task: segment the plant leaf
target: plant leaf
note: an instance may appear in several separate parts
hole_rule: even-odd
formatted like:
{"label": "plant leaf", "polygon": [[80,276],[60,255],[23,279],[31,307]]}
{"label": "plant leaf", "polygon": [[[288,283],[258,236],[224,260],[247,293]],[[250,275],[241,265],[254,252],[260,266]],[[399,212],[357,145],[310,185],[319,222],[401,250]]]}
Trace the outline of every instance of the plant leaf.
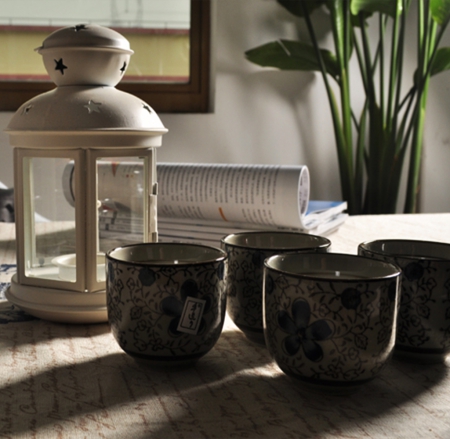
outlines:
{"label": "plant leaf", "polygon": [[[437,50],[436,54],[433,60],[430,71],[430,77],[440,73],[450,69],[450,47],[445,47]],[[419,72],[416,68],[413,78],[415,87],[419,86],[421,78],[419,75]]]}
{"label": "plant leaf", "polygon": [[357,15],[361,12],[366,12],[371,13],[378,12],[389,15],[394,18],[402,12],[402,4],[401,0],[351,0],[351,12],[353,15]]}
{"label": "plant leaf", "polygon": [[309,15],[316,9],[322,6],[328,0],[316,0],[312,1],[296,0],[278,0],[276,1],[291,13],[299,17],[304,17],[303,11],[303,7],[302,9],[301,2],[303,1],[307,8]]}
{"label": "plant leaf", "polygon": [[430,5],[431,13],[434,20],[440,25],[445,24],[450,18],[450,0],[431,0]]}
{"label": "plant leaf", "polygon": [[[274,67],[283,70],[320,71],[320,66],[313,46],[298,41],[284,40],[273,41],[245,52],[246,58],[250,61],[258,65],[265,67]],[[337,79],[339,75],[339,70],[335,56],[329,50],[321,49],[321,54],[327,71],[333,78]]]}
{"label": "plant leaf", "polygon": [[444,47],[437,50],[436,54],[431,67],[431,76],[435,75],[442,72],[450,69],[450,47]]}

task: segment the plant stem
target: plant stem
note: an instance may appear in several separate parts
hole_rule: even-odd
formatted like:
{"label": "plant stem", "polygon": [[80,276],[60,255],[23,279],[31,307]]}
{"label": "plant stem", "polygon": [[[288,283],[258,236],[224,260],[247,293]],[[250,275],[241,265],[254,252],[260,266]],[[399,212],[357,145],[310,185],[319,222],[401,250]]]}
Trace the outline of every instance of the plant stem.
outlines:
{"label": "plant stem", "polygon": [[412,213],[416,212],[420,173],[420,164],[422,155],[423,143],[423,136],[426,105],[430,75],[430,64],[436,52],[436,37],[437,25],[430,16],[428,0],[418,3],[418,30],[418,74],[420,78],[418,86],[418,94],[416,103],[417,107],[413,121],[414,126],[413,133],[413,138],[411,146],[407,188],[404,210],[405,213]]}
{"label": "plant stem", "polygon": [[[380,108],[385,108],[384,96],[385,92],[384,83],[384,72],[385,68],[384,61],[385,52],[384,49],[385,27],[382,14],[380,12],[379,16],[379,20],[378,26],[379,24],[380,42],[379,46],[380,48],[380,65],[379,84]],[[384,114],[383,121],[383,126],[385,126],[390,122],[384,118],[388,115]]]}
{"label": "plant stem", "polygon": [[345,140],[345,144],[346,150],[345,154],[348,168],[352,174],[353,164],[353,151],[352,128],[349,77],[349,64],[348,64],[350,53],[350,36],[349,27],[350,21],[349,0],[344,0],[336,4],[336,7],[331,8],[332,24],[333,31],[337,56],[339,64],[340,76],[340,89],[341,111],[343,133]]}
{"label": "plant stem", "polygon": [[[383,188],[382,190],[384,202],[383,211],[388,212],[396,212],[400,181],[401,170],[403,163],[404,154],[398,154],[399,146],[403,137],[403,131],[399,125],[402,83],[403,67],[403,60],[406,22],[404,13],[396,16],[394,23],[391,59],[390,96],[390,107],[386,110],[389,115],[385,138],[385,146],[382,159],[382,168],[385,173],[383,177]],[[406,4],[406,0],[396,0],[402,3],[403,10],[405,10]]]}
{"label": "plant stem", "polygon": [[[302,8],[305,20],[308,30],[319,64],[326,90],[330,106],[336,142],[341,181],[341,188],[343,197],[348,203],[350,213],[355,213],[355,204],[354,187],[352,179],[352,167],[349,165],[347,152],[349,147],[347,141],[340,118],[338,109],[334,94],[329,83],[326,70],[324,63],[308,10],[303,1],[300,4]],[[342,75],[339,81],[343,81]],[[345,77],[344,82],[348,79]]]}
{"label": "plant stem", "polygon": [[392,131],[392,127],[395,127],[394,119],[396,111],[394,98],[397,81],[398,71],[398,63],[397,56],[398,58],[399,35],[399,18],[397,14],[394,20],[391,47],[390,73],[389,84],[389,95],[388,99],[387,112],[386,112],[388,128],[387,130],[390,134]]}
{"label": "plant stem", "polygon": [[357,201],[357,205],[356,207],[358,212],[362,212],[363,208],[363,183],[365,158],[366,132],[366,128],[367,112],[368,104],[367,99],[362,110],[359,125],[357,140],[357,144],[355,162],[355,175],[354,179],[355,189],[355,197]]}
{"label": "plant stem", "polygon": [[353,43],[355,51],[356,51],[358,63],[360,71],[361,77],[365,92],[366,96],[368,93],[368,84],[367,73],[365,69],[364,60],[359,43],[359,42],[354,31],[353,32]]}
{"label": "plant stem", "polygon": [[374,68],[371,60],[369,40],[366,29],[364,13],[359,14],[361,36],[364,58],[364,62],[367,79],[367,100],[369,116],[369,165],[367,169],[367,176],[366,201],[364,207],[365,213],[375,213],[379,212],[380,208],[379,184],[380,172],[379,168],[380,160],[380,136],[382,129],[382,119],[380,119],[380,112],[377,105],[374,80]]}

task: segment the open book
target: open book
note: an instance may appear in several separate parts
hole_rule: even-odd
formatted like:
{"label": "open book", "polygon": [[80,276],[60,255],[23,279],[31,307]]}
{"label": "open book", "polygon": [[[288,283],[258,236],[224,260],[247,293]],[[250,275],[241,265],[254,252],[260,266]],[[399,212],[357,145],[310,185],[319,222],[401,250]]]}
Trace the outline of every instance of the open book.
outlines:
{"label": "open book", "polygon": [[288,230],[319,234],[326,234],[335,230],[345,221],[347,204],[343,202],[309,201],[310,186],[309,173],[307,166],[254,165],[205,164],[162,163],[157,165],[159,191],[158,200],[158,225],[160,241],[172,241],[201,242],[207,244],[217,244],[224,235],[246,230]]}

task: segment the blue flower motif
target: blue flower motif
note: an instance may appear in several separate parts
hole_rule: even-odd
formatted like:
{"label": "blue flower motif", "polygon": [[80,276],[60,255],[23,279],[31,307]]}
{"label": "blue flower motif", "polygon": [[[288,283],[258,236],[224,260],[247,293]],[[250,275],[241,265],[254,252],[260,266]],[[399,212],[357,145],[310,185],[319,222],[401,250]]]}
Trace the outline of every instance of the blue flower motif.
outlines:
{"label": "blue flower motif", "polygon": [[416,262],[411,262],[403,269],[403,273],[407,279],[407,280],[412,281],[416,281],[420,279],[424,274],[425,271],[423,267],[420,263]]}
{"label": "blue flower motif", "polygon": [[156,276],[155,272],[150,268],[148,267],[144,267],[140,269],[139,274],[138,276],[139,280],[143,286],[150,286],[154,283],[156,279]]}
{"label": "blue flower motif", "polygon": [[260,251],[255,251],[252,256],[252,264],[258,268],[262,267],[265,259],[266,259],[266,257],[264,253]]}
{"label": "blue flower motif", "polygon": [[289,334],[283,341],[283,347],[287,354],[291,356],[296,355],[301,346],[306,357],[310,360],[315,362],[320,361],[323,357],[323,352],[322,347],[316,342],[328,339],[333,335],[334,330],[331,322],[323,319],[317,320],[310,324],[311,311],[308,303],[304,299],[299,299],[294,302],[292,306],[292,317],[284,310],[278,312],[278,323],[281,329]]}
{"label": "blue flower motif", "polygon": [[356,310],[361,303],[361,294],[357,289],[353,288],[346,288],[342,293],[341,298],[341,302],[343,306],[347,309],[351,309]]}

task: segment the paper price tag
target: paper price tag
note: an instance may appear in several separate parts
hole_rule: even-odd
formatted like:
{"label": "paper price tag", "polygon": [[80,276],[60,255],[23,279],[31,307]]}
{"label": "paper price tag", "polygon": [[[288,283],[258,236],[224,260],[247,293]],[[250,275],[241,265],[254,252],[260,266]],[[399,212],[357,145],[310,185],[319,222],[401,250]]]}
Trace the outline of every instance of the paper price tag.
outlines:
{"label": "paper price tag", "polygon": [[186,333],[196,335],[198,331],[203,314],[205,306],[206,301],[204,300],[191,297],[187,297],[184,306],[182,314],[177,330]]}

